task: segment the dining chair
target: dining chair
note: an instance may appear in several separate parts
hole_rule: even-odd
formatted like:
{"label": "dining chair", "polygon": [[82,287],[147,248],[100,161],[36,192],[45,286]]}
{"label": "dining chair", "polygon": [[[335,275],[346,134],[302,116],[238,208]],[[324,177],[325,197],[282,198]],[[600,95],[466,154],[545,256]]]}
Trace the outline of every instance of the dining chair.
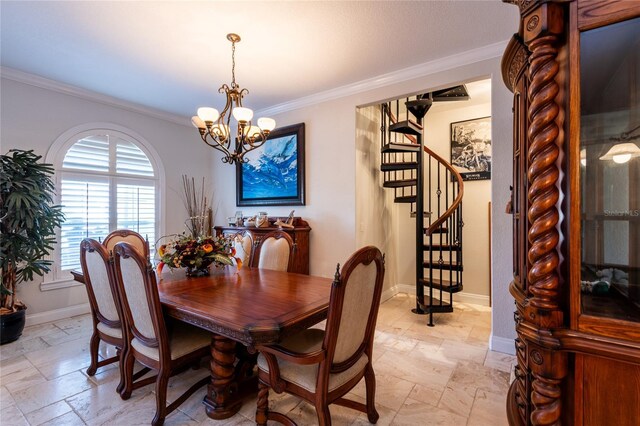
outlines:
{"label": "dining chair", "polygon": [[[174,401],[167,406],[166,397],[169,378],[191,365],[196,367],[201,359],[210,353],[211,336],[209,332],[179,321],[172,322],[169,329],[163,315],[154,271],[148,261],[131,245],[125,242],[120,242],[114,246],[114,264],[116,289],[122,308],[125,338],[127,342],[123,358],[125,377],[123,390],[120,394],[123,400],[129,399],[133,390],[155,381],[156,412],[151,425],[162,425],[166,416],[172,412],[190,396],[210,380],[209,376],[198,381]],[[131,373],[134,360],[158,372],[157,376],[134,382]]]}
{"label": "dining chair", "polygon": [[145,258],[149,259],[150,255],[149,242],[138,233],[134,231],[126,229],[119,229],[108,234],[105,238],[102,244],[106,247],[109,252],[111,252],[116,244],[120,242],[127,242],[136,248]]}
{"label": "dining chair", "polygon": [[[256,349],[260,352],[257,363],[258,367],[259,387],[256,416],[256,425],[266,425],[267,420],[274,420],[287,425],[296,425],[286,414],[269,411],[268,404],[269,387],[277,393],[287,392],[302,398],[315,406],[319,424],[323,426],[331,424],[329,405],[333,403],[361,411],[367,414],[369,422],[376,423],[379,415],[375,408],[375,376],[372,364],[373,341],[384,276],[384,257],[376,247],[368,246],[357,251],[348,260],[340,272],[339,264],[332,287],[325,330],[310,328],[284,339],[277,345],[258,345]],[[342,398],[364,377],[366,386],[366,404]]]}
{"label": "dining chair", "polygon": [[237,233],[233,236],[233,241],[234,247],[236,251],[236,256],[242,260],[243,264],[247,266],[251,266],[253,258],[255,237],[253,233],[249,230],[244,230]]}
{"label": "dining chair", "polygon": [[[121,313],[119,305],[116,301],[115,290],[111,284],[113,278],[109,252],[100,242],[89,238],[81,240],[80,249],[80,261],[90,306],[93,323],[93,332],[90,341],[90,353],[91,363],[87,370],[88,376],[94,376],[98,368],[118,361],[124,346],[124,337],[121,319]],[[116,348],[116,356],[99,361],[98,354],[100,340]],[[124,385],[122,363],[119,364],[121,380],[117,388],[118,393]]]}
{"label": "dining chair", "polygon": [[256,248],[253,258],[252,265],[262,269],[268,269],[282,271],[289,271],[292,265],[293,253],[295,249],[295,244],[290,236],[285,232],[277,230],[267,233],[263,236]]}

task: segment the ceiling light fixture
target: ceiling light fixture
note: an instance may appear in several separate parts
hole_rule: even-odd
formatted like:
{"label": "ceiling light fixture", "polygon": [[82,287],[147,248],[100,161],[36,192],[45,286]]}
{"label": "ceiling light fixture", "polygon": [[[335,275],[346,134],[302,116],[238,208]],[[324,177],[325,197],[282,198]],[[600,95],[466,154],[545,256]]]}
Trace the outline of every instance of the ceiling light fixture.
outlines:
{"label": "ceiling light fixture", "polygon": [[[232,164],[241,164],[249,161],[243,156],[248,152],[260,147],[265,143],[270,133],[276,126],[275,120],[265,117],[257,119],[257,126],[252,125],[253,110],[242,106],[242,99],[245,94],[249,93],[247,89],[241,89],[235,80],[235,44],[241,40],[239,35],[231,33],[226,36],[232,44],[232,78],[231,87],[224,83],[217,92],[226,94],[226,105],[220,114],[217,109],[209,107],[202,107],[197,109],[197,116],[192,117],[192,123],[199,131],[202,139],[207,145],[220,151],[224,154],[222,162]],[[237,122],[235,135],[232,135],[230,123],[232,115]],[[232,136],[235,143],[232,147]]]}
{"label": "ceiling light fixture", "polygon": [[611,141],[616,142],[622,142],[614,145],[608,150],[606,154],[599,158],[601,160],[612,160],[618,164],[623,164],[627,162],[632,158],[640,156],[640,148],[634,143],[629,141],[640,139],[640,134],[633,135],[633,133],[640,129],[640,125],[627,132],[623,132],[618,138],[610,138]]}

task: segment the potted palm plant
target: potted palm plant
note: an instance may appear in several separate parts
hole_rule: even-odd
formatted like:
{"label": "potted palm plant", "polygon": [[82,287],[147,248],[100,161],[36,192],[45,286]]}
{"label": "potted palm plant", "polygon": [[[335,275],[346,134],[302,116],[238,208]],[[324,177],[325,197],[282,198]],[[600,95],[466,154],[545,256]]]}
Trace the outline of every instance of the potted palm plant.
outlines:
{"label": "potted palm plant", "polygon": [[19,339],[25,324],[25,314],[26,306],[16,298],[16,285],[22,282],[31,281],[35,275],[41,276],[50,270],[51,260],[42,259],[51,252],[55,243],[55,229],[64,221],[60,206],[53,205],[54,183],[52,179],[53,165],[39,162],[42,157],[29,150],[12,150],[1,156],[0,167],[0,261],[1,280],[0,291],[0,320],[1,332],[0,345]]}

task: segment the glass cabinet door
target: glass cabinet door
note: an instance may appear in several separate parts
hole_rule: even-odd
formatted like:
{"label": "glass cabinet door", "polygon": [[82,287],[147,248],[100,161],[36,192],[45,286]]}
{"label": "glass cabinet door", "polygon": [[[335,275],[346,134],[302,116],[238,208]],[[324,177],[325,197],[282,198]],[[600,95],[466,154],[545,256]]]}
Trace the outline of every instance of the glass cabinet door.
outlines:
{"label": "glass cabinet door", "polygon": [[580,94],[581,102],[580,133],[581,291],[581,314],[636,322],[640,322],[640,17],[605,27],[582,32],[580,36]]}

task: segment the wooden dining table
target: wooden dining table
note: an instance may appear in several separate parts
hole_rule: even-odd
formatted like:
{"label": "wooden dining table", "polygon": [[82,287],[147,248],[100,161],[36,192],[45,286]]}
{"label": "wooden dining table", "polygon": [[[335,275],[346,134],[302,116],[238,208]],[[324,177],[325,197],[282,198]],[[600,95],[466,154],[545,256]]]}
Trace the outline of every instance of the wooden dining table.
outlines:
{"label": "wooden dining table", "polygon": [[187,277],[182,270],[163,275],[158,285],[161,303],[166,314],[172,317],[212,332],[211,355],[211,380],[204,402],[208,417],[215,419],[224,419],[233,416],[240,408],[244,398],[257,392],[257,380],[253,367],[255,363],[255,344],[277,343],[287,336],[321,322],[327,315],[332,279],[256,268],[226,268],[213,268],[209,276],[195,278]]}
{"label": "wooden dining table", "polygon": [[[255,373],[255,345],[275,343],[292,334],[321,322],[327,315],[332,280],[327,278],[255,268],[211,268],[211,275],[202,277],[187,277],[182,269],[163,273],[158,281],[160,300],[166,315],[212,332],[211,353],[211,381],[203,402],[208,416],[214,419],[226,419],[237,413],[242,405],[243,400],[257,392],[257,377]],[[77,281],[83,281],[81,274],[73,273]]]}

